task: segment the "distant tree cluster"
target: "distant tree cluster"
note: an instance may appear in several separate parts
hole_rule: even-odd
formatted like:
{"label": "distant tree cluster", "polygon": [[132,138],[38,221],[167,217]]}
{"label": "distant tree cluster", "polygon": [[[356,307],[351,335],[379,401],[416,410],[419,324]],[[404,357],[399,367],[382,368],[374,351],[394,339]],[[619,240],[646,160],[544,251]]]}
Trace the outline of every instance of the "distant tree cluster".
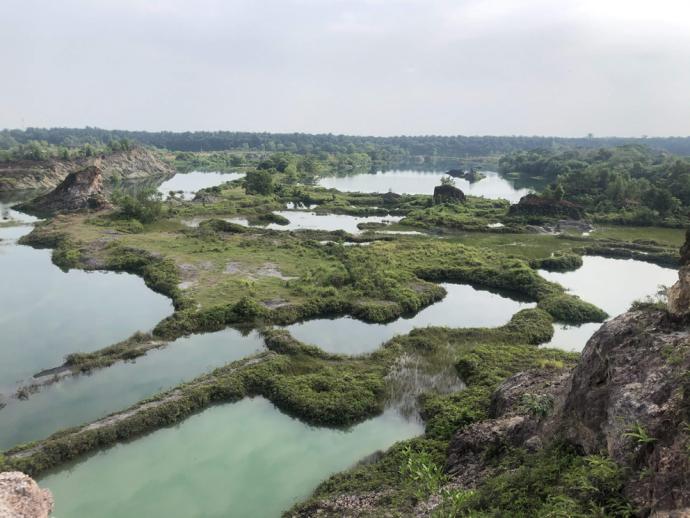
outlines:
{"label": "distant tree cluster", "polygon": [[383,162],[418,156],[462,158],[466,156],[482,156],[504,154],[515,151],[544,148],[557,149],[581,147],[590,149],[635,144],[643,144],[653,148],[681,155],[690,155],[690,137],[654,138],[593,138],[589,136],[578,138],[560,138],[533,136],[411,136],[382,137],[293,133],[279,134],[220,131],[210,132],[153,132],[110,130],[89,127],[80,129],[66,128],[29,128],[25,130],[0,130],[0,150],[5,141],[12,140],[17,144],[35,140],[43,141],[58,146],[76,147],[84,144],[99,145],[115,140],[127,139],[138,143],[176,151],[212,151],[235,150],[274,152],[287,152],[299,154],[322,153],[366,153],[374,162]]}
{"label": "distant tree cluster", "polygon": [[658,223],[663,220],[680,223],[687,221],[690,208],[690,159],[678,157],[637,145],[631,145],[613,148],[587,149],[576,149],[557,152],[549,150],[521,151],[502,157],[499,162],[499,169],[505,173],[517,173],[548,180],[551,184],[543,191],[545,196],[577,202],[593,213],[626,213],[625,222],[643,224]]}
{"label": "distant tree cluster", "polygon": [[57,159],[68,160],[125,151],[129,151],[134,145],[131,140],[125,138],[108,140],[107,143],[86,143],[71,146],[63,144],[58,145],[42,140],[28,140],[24,142],[19,142],[6,133],[0,132],[0,162],[4,162],[20,160],[41,161],[51,159]]}

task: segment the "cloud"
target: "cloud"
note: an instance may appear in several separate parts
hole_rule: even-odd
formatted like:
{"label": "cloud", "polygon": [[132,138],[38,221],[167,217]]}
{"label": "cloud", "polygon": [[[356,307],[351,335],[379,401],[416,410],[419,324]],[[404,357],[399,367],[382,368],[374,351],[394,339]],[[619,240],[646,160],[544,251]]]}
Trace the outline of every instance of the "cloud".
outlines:
{"label": "cloud", "polygon": [[690,5],[680,1],[588,0],[555,2],[543,0],[253,0],[62,0],[4,0],[0,6],[0,55],[7,80],[0,82],[0,122],[6,126],[84,126],[177,130],[214,129],[359,133],[364,134],[519,134],[595,135],[689,134],[690,106],[685,95],[690,89]]}

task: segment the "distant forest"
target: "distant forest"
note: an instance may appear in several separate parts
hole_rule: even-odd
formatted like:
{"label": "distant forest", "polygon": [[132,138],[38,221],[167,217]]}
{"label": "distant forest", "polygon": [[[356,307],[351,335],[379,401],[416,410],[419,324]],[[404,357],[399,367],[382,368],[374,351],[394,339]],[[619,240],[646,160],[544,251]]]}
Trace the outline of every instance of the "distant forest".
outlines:
{"label": "distant forest", "polygon": [[685,156],[690,156],[690,137],[621,138],[617,137],[589,138],[565,138],[530,136],[412,136],[382,137],[292,133],[286,134],[218,131],[214,132],[156,132],[109,130],[88,127],[83,129],[62,128],[14,130],[0,130],[0,149],[7,149],[33,141],[43,141],[56,146],[78,147],[87,144],[95,146],[106,145],[111,142],[128,140],[173,151],[215,151],[228,150],[283,151],[297,153],[341,153],[366,152],[375,160],[398,159],[417,156],[451,157],[456,158],[501,155],[516,151],[537,149],[590,148],[610,147],[633,144],[642,144],[651,148]]}

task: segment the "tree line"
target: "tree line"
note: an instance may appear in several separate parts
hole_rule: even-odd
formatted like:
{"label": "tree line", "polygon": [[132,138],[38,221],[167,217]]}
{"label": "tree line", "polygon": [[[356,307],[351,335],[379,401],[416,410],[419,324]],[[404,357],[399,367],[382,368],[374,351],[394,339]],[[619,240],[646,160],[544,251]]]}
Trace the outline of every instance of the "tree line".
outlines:
{"label": "tree line", "polygon": [[546,196],[565,199],[582,205],[591,213],[614,222],[634,224],[663,224],[675,226],[688,223],[690,211],[690,159],[676,156],[638,145],[629,145],[613,148],[585,149],[574,149],[561,151],[543,150],[519,151],[503,157],[499,160],[499,170],[505,174],[517,173],[521,175],[546,180],[549,184],[544,192]]}
{"label": "tree line", "polygon": [[382,162],[420,156],[462,158],[505,154],[521,150],[542,149],[585,148],[592,149],[633,144],[643,144],[649,147],[681,155],[690,155],[690,137],[655,137],[651,138],[593,137],[570,138],[535,136],[400,136],[382,137],[327,134],[234,132],[230,131],[162,132],[111,130],[90,127],[82,128],[28,128],[24,130],[14,130],[8,129],[0,131],[0,149],[6,149],[35,140],[58,146],[74,147],[86,144],[99,145],[124,139],[173,151],[207,151],[240,150],[274,152],[281,151],[301,154],[322,152],[331,153],[367,153],[373,161]]}

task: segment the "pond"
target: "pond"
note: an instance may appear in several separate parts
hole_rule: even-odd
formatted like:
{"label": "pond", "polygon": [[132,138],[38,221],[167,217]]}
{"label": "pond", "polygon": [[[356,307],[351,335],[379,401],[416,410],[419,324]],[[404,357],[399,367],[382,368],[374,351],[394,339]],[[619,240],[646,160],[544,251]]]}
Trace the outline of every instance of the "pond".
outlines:
{"label": "pond", "polygon": [[[403,218],[399,216],[372,216],[362,217],[338,214],[318,214],[313,212],[309,212],[296,210],[288,211],[275,211],[274,213],[288,219],[290,224],[283,225],[272,223],[265,225],[250,225],[246,218],[229,218],[228,221],[240,224],[246,226],[254,226],[276,230],[282,230],[286,231],[307,229],[312,230],[334,231],[341,230],[353,234],[359,234],[364,232],[358,228],[358,224],[363,223],[396,223]],[[185,222],[194,226],[199,225],[197,220]]]}
{"label": "pond", "polygon": [[264,350],[263,340],[256,331],[244,336],[232,328],[217,332],[180,338],[161,349],[153,350],[131,362],[121,362],[89,374],[66,378],[41,390],[25,401],[11,400],[7,406],[0,410],[0,451],[16,445],[46,437],[59,430],[87,423],[128,407],[143,399],[201,375],[225,364]]}
{"label": "pond", "polygon": [[231,173],[213,172],[194,171],[186,173],[178,173],[168,180],[164,182],[158,187],[158,191],[167,197],[171,191],[176,193],[181,192],[184,199],[189,200],[193,199],[196,191],[206,188],[221,185],[226,182],[236,180],[244,177],[245,173]]}
{"label": "pond", "polygon": [[[538,272],[545,278],[562,285],[572,293],[596,305],[614,317],[628,310],[632,302],[656,294],[660,286],[671,286],[677,278],[676,270],[641,261],[588,256],[583,259],[583,266],[576,271],[561,273],[542,271]],[[579,326],[568,326],[556,323],[554,338],[544,346],[556,347],[572,351],[581,351],[588,340],[601,324],[592,323]]]}
{"label": "pond", "polygon": [[[345,192],[370,192],[385,193],[390,191],[400,194],[433,194],[434,187],[440,185],[442,177],[446,176],[444,172],[432,171],[393,170],[384,172],[366,173],[344,176],[323,177],[318,180],[318,185],[327,188],[332,188]],[[514,204],[523,196],[529,193],[531,189],[523,188],[516,188],[511,180],[505,178],[496,172],[482,171],[486,178],[473,183],[463,179],[454,179],[455,185],[468,195],[477,196],[494,199],[503,198]]]}
{"label": "pond", "polygon": [[148,330],[174,310],[169,299],[148,289],[142,279],[133,275],[107,272],[87,272],[75,270],[65,273],[51,263],[51,250],[39,250],[17,244],[16,239],[31,231],[31,226],[0,227],[0,326],[2,333],[0,344],[0,393],[14,390],[16,383],[28,378],[40,370],[61,364],[67,353],[93,351],[124,339],[139,330]]}
{"label": "pond", "polygon": [[450,284],[441,284],[448,291],[444,299],[424,309],[411,318],[402,318],[387,324],[375,324],[367,323],[348,317],[329,319],[315,319],[286,326],[287,330],[297,339],[306,343],[317,345],[328,352],[342,354],[359,354],[373,351],[397,334],[404,334],[416,327],[436,326],[459,327],[494,327],[506,324],[517,311],[530,307],[535,307],[533,303],[520,302],[495,293],[475,289],[468,285]]}
{"label": "pond", "polygon": [[160,430],[135,441],[110,448],[74,465],[40,479],[39,484],[52,490],[55,500],[55,516],[67,518],[80,516],[99,517],[143,516],[168,518],[197,516],[214,517],[277,517],[294,503],[308,496],[319,483],[331,474],[347,468],[368,455],[423,432],[420,423],[406,419],[393,410],[346,430],[312,427],[282,413],[261,397],[226,405],[212,407],[173,427]]}

